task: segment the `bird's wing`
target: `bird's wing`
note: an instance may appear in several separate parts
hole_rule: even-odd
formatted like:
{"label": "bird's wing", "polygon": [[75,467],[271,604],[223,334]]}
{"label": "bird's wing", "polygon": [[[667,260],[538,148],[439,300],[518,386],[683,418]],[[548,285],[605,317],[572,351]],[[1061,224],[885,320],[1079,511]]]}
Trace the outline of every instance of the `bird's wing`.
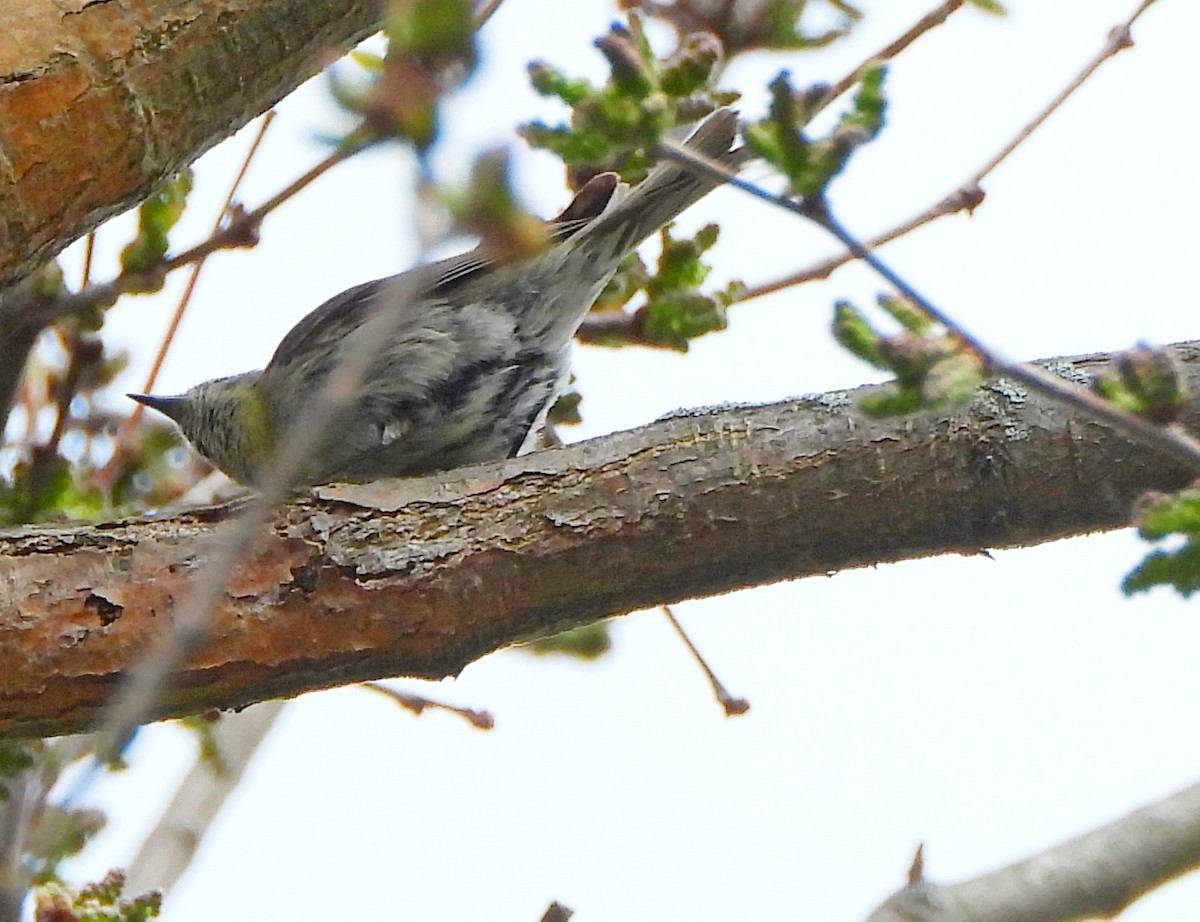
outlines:
{"label": "bird's wing", "polygon": [[298,358],[328,349],[331,342],[335,342],[363,323],[389,285],[394,285],[397,292],[404,292],[406,304],[428,297],[438,291],[490,266],[490,261],[473,251],[444,260],[415,268],[399,275],[364,283],[342,292],[326,301],[299,321],[282,339],[268,365],[268,369],[289,365]]}
{"label": "bird's wing", "polygon": [[[418,267],[398,275],[361,284],[336,295],[301,319],[282,339],[267,368],[285,366],[323,346],[329,338],[338,339],[364,322],[380,295],[391,285],[399,292],[403,292],[406,303],[442,296],[454,286],[493,267],[497,261],[479,248],[469,252]],[[606,208],[618,183],[614,173],[598,175],[584,185],[564,211],[549,222],[549,243],[555,243],[573,236]]]}

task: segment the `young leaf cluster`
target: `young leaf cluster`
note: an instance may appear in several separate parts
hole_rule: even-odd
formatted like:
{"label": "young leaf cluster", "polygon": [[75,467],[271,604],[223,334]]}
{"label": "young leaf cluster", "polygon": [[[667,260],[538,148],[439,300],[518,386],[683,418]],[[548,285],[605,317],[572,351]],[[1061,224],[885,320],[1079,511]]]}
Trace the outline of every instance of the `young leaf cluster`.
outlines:
{"label": "young leaf cluster", "polygon": [[823,86],[801,94],[793,88],[788,72],[782,72],[770,83],[771,99],[769,116],[746,129],[746,140],[755,151],[788,178],[792,193],[804,199],[822,198],[830,182],[844,167],[855,150],[876,137],[883,126],[886,106],[883,88],[886,70],[883,66],[873,66],[864,71],[850,109],[842,115],[836,126],[824,137],[811,139],[805,131],[824,97]]}
{"label": "young leaf cluster", "polygon": [[660,232],[661,249],[654,272],[649,272],[637,254],[630,257],[599,298],[593,310],[599,312],[622,310],[639,292],[644,294],[644,301],[634,312],[631,323],[608,338],[595,339],[598,344],[613,346],[636,344],[687,352],[690,340],[708,333],[724,329],[727,324],[726,308],[738,298],[744,287],[740,282],[731,282],[723,289],[708,294],[699,290],[711,270],[700,258],[717,242],[719,231],[717,225],[707,225],[691,238],[675,238],[669,226]]}
{"label": "young leaf cluster", "polygon": [[371,140],[398,139],[410,141],[420,153],[429,149],[438,138],[441,99],[448,91],[468,78],[477,65],[476,33],[470,0],[391,0],[383,29],[389,44],[383,56],[360,50],[351,55],[365,73],[365,79],[351,82],[343,80],[336,71],[330,71],[330,87],[336,101],[362,119],[361,125],[338,143],[355,147],[364,136]]}
{"label": "young leaf cluster", "polygon": [[720,106],[734,101],[738,94],[713,88],[724,53],[718,40],[709,34],[694,34],[681,41],[678,51],[661,61],[651,49],[641,17],[631,14],[628,27],[617,24],[595,44],[609,62],[610,76],[600,88],[583,79],[571,78],[545,62],[536,62],[529,67],[534,88],[543,95],[557,97],[572,109],[570,124],[549,125],[537,120],[521,127],[520,132],[533,146],[547,149],[559,156],[568,167],[569,184],[576,189],[598,172],[617,171],[629,183],[643,178],[651,162],[650,152],[665,131],[700,118]]}
{"label": "young leaf cluster", "polygon": [[50,742],[35,740],[0,740],[0,820],[7,829],[12,827],[14,818],[8,814],[12,810],[22,822],[20,873],[23,882],[39,885],[58,881],[58,869],[64,860],[78,853],[105,824],[104,814],[94,809],[69,807],[49,802],[47,796],[67,764],[74,762],[85,750],[58,741]]}
{"label": "young leaf cluster", "polygon": [[863,14],[858,8],[843,0],[825,0],[824,4],[838,14],[840,21],[836,26],[815,31],[802,22],[813,4],[808,0],[768,0],[764,2],[740,4],[714,3],[709,0],[622,0],[620,5],[627,10],[637,9],[647,16],[668,23],[681,37],[701,31],[719,36],[729,57],[751,51],[798,51],[824,47],[845,36]]}
{"label": "young leaf cluster", "polygon": [[895,376],[895,382],[889,390],[864,397],[862,404],[864,411],[877,416],[899,415],[921,409],[959,406],[970,400],[982,379],[982,369],[978,359],[957,340],[933,324],[923,312],[904,298],[881,295],[877,304],[901,326],[901,332],[889,335],[879,332],[857,308],[845,301],[836,303],[833,325],[834,338],[846,349],[864,361]]}
{"label": "young leaf cluster", "polygon": [[110,871],[103,880],[75,890],[56,884],[45,887],[36,894],[35,922],[141,922],[158,916],[161,908],[161,895],[157,891],[134,898],[123,897],[125,877],[121,871]]}
{"label": "young leaf cluster", "polygon": [[1162,425],[1173,423],[1178,417],[1187,394],[1184,380],[1172,356],[1168,351],[1151,347],[1143,344],[1122,353],[1116,360],[1116,373],[1103,376],[1097,380],[1096,387],[1102,395],[1119,406]]}
{"label": "young leaf cluster", "polygon": [[1147,541],[1158,542],[1176,539],[1176,548],[1153,550],[1123,581],[1122,588],[1126,595],[1145,591],[1156,586],[1172,586],[1185,598],[1200,590],[1200,489],[1192,488],[1172,495],[1152,494],[1144,498],[1135,514],[1139,535]]}
{"label": "young leaf cluster", "polygon": [[151,293],[162,289],[163,274],[149,271],[168,253],[169,233],[182,216],[192,187],[192,172],[188,169],[176,174],[161,185],[138,209],[139,222],[137,235],[121,252],[122,271],[134,275],[134,280],[126,290],[135,293]]}

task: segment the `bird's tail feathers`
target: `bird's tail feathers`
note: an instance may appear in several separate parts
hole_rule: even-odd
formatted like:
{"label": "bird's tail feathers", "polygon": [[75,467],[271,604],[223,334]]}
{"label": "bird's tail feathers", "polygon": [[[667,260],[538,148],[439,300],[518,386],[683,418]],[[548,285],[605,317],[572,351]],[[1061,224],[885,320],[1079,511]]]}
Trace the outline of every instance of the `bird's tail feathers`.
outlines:
{"label": "bird's tail feathers", "polygon": [[[605,248],[618,258],[636,246],[691,205],[722,183],[674,160],[663,160],[635,187],[619,186],[610,198],[603,212],[578,233],[575,239],[580,242],[587,240],[605,244]],[[745,147],[734,148],[738,129],[737,112],[723,107],[708,116],[684,143],[686,147],[702,157],[736,172],[749,156]]]}

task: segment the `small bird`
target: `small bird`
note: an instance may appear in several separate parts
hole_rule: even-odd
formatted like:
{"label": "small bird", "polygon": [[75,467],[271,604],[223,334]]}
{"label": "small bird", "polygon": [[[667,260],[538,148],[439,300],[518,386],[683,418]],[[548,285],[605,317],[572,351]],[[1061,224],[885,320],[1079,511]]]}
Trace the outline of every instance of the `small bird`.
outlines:
{"label": "small bird", "polygon": [[[720,183],[673,161],[662,161],[632,190],[618,182],[614,173],[601,174],[584,185],[566,210],[548,225],[548,245],[532,257],[508,262],[491,259],[483,248],[351,288],[309,313],[283,338],[265,369],[203,382],[176,396],[128,395],[172,419],[198,451],[238,483],[261,487],[285,433],[301,422],[346,352],[347,344],[371,335],[367,321],[381,311],[388,311],[387,334],[376,343],[356,394],[320,435],[295,477],[296,485],[414,475],[513,456],[528,448],[567,373],[569,344],[584,317],[627,253]],[[735,112],[722,108],[711,114],[685,142],[695,152],[735,171],[744,161],[746,148],[734,148],[738,125]]]}

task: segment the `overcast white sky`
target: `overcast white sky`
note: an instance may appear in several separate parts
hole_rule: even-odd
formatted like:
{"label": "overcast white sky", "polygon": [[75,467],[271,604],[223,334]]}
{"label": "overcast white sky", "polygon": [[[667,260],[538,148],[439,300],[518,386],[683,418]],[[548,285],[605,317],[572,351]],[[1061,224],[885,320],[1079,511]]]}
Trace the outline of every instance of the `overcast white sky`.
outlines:
{"label": "overcast white sky", "polygon": [[[1200,779],[1198,613],[1165,591],[1126,601],[1115,587],[1143,551],[1127,532],[976,559],[935,559],[780,585],[679,606],[678,613],[730,689],[752,701],[750,714],[727,721],[660,614],[635,613],[614,624],[615,652],[593,666],[499,652],[427,692],[495,714],[497,729],[484,734],[443,713],[415,718],[361,689],[309,695],[291,705],[164,912],[169,922],[217,918],[319,920],[360,916],[441,921],[533,922],[554,898],[577,910],[579,922],[790,917],[855,921],[901,883],[915,844],[925,842],[929,876],[946,883],[998,867]],[[1197,141],[1189,78],[1200,24],[1197,4],[1163,0],[1138,23],[1135,47],[1109,63],[1063,111],[987,182],[988,200],[973,218],[953,217],[885,250],[887,258],[936,301],[1009,356],[1031,358],[1193,338]],[[889,126],[834,186],[833,202],[849,225],[866,236],[931,205],[977,169],[1088,60],[1135,0],[1012,0],[1006,21],[964,10],[905,54],[891,71]],[[261,247],[213,259],[158,390],[260,366],[297,318],[345,287],[407,267],[417,254],[408,222],[411,161],[393,149],[331,174],[267,222]],[[775,399],[861,383],[869,372],[833,347],[827,330],[834,298],[869,303],[881,286],[862,270],[846,269],[828,281],[735,308],[728,332],[699,341],[688,356],[580,348],[576,364],[586,423],[572,438],[638,425],[680,406]],[[599,78],[604,64],[590,44],[614,15],[601,0],[508,0],[483,34],[484,68],[452,104],[437,166],[446,180],[460,177],[480,146],[513,143],[521,191],[532,208],[549,215],[565,201],[558,171],[512,137],[516,122],[560,112],[528,90],[523,63],[534,57]],[[814,230],[732,190],[718,190],[679,223],[723,222],[717,276],[767,281],[834,251]],[[173,727],[153,727],[136,741],[131,772],[96,786],[96,799],[114,815],[111,829],[73,867],[80,880],[126,862],[190,754],[190,739]],[[765,81],[786,66],[799,84],[837,78],[934,4],[863,2],[869,16],[852,39],[820,53],[754,58],[730,70],[748,116],[762,114]],[[287,101],[245,188],[246,203],[259,202],[323,154],[313,137],[337,125],[319,80]],[[136,360],[127,384],[136,389],[167,316],[168,304],[143,298],[116,308],[112,324]],[[1200,879],[1170,886],[1127,913],[1136,922],[1194,918],[1200,909]],[[197,186],[216,202],[248,141],[245,132],[201,161]]]}

